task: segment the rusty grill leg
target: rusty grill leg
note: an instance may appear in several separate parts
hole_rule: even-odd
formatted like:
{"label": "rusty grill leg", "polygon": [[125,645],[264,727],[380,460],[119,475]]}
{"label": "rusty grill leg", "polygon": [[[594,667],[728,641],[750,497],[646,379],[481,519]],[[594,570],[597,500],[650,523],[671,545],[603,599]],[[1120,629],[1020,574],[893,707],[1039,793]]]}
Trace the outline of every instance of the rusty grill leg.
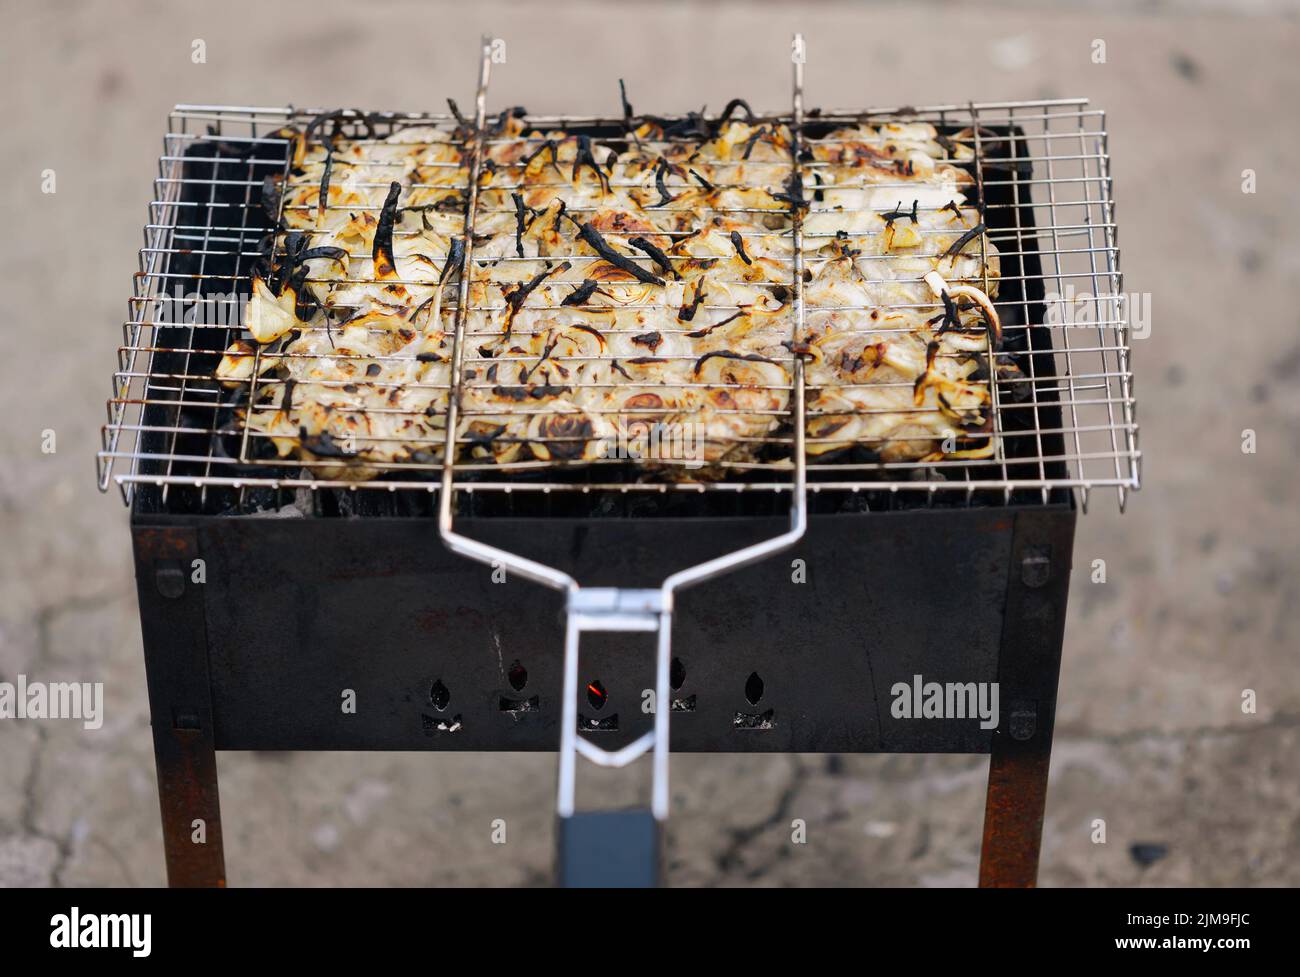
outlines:
{"label": "rusty grill leg", "polygon": [[1039,736],[1028,744],[1018,743],[999,733],[995,736],[990,762],[979,879],[979,887],[1008,887],[1027,888],[1036,887],[1050,757],[1050,736]]}
{"label": "rusty grill leg", "polygon": [[155,727],[155,753],[168,880],[170,887],[225,887],[225,871],[215,752],[209,734],[202,730],[160,729]]}
{"label": "rusty grill leg", "polygon": [[193,529],[178,527],[156,528],[136,527],[133,533],[137,577],[168,880],[172,887],[225,887],[225,877],[203,594],[204,570]]}
{"label": "rusty grill leg", "polygon": [[979,880],[980,887],[1032,887],[1036,886],[1048,778],[1075,519],[1073,511],[1067,517],[1029,510],[1017,513],[999,663],[1001,718],[992,742]]}

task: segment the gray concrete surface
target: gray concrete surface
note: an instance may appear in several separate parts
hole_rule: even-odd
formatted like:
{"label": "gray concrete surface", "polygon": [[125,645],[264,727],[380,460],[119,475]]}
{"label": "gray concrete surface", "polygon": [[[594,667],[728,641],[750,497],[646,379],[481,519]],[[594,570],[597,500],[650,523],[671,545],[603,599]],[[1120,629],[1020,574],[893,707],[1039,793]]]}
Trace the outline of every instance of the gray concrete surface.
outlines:
{"label": "gray concrete surface", "polygon": [[[1300,27],[1290,3],[1188,3],[1065,5],[664,4],[473,4],[314,1],[291,16],[285,5],[229,0],[218,4],[5,3],[0,47],[7,101],[3,140],[3,371],[0,436],[0,675],[105,682],[107,722],[94,734],[68,722],[0,721],[0,885],[156,885],[165,879],[124,506],[93,486],[93,458],[166,111],[175,102],[436,107],[448,93],[468,104],[479,32],[506,37],[510,57],[493,82],[498,105],[523,100],[535,111],[609,110],[622,74],[642,105],[679,110],[743,94],[758,106],[785,105],[784,48],[796,28],[809,38],[809,104],[895,104],[1084,94],[1108,111],[1127,288],[1153,293],[1154,331],[1135,351],[1146,484],[1123,517],[1102,497],[1079,526],[1076,568],[1106,559],[1108,583],[1075,573],[1041,875],[1043,885],[1293,885],[1300,881],[1300,663],[1300,562],[1297,558],[1300,340],[1296,93],[1300,88]],[[549,879],[553,758],[524,756],[222,755],[220,763],[231,884],[543,884]],[[978,856],[986,761],[955,757],[717,757],[675,759],[669,877],[681,885],[970,885]],[[1132,843],[1162,844],[1167,854],[1144,868],[1130,855]],[[610,800],[627,796],[627,782],[589,781]],[[789,844],[789,820],[807,820],[809,844]],[[490,844],[492,819],[508,819],[509,844]],[[1258,171],[1259,194],[1241,194],[1242,169]],[[1241,429],[1257,430],[1258,454],[1240,453]],[[1107,64],[1090,62],[1092,39],[1108,41]],[[57,194],[39,192],[43,169],[57,170]],[[190,63],[192,39],[207,41],[207,64]],[[1241,693],[1257,689],[1258,713],[1242,714]],[[1106,819],[1107,843],[1091,843],[1092,819]],[[56,453],[40,452],[44,430],[57,432]]]}

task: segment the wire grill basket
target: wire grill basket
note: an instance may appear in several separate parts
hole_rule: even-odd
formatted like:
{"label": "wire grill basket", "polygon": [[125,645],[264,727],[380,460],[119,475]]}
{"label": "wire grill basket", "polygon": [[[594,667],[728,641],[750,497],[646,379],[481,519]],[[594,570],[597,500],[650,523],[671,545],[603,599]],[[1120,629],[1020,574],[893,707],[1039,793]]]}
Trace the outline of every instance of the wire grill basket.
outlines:
{"label": "wire grill basket", "polygon": [[[889,460],[860,453],[818,454],[806,423],[827,412],[807,383],[798,343],[820,313],[869,309],[804,302],[803,288],[812,255],[834,232],[812,230],[826,207],[791,208],[779,228],[789,251],[770,263],[782,275],[762,284],[786,289],[782,320],[790,336],[775,399],[756,409],[773,415],[771,428],[748,438],[763,450],[716,463],[705,479],[690,464],[657,479],[618,456],[568,463],[560,456],[507,461],[475,456],[470,422],[489,411],[474,404],[492,363],[481,344],[499,334],[503,297],[542,265],[524,254],[476,261],[474,229],[497,219],[518,184],[498,172],[484,185],[484,167],[509,112],[488,116],[485,77],[472,120],[456,115],[336,112],[329,122],[357,144],[380,143],[395,133],[426,128],[461,155],[428,184],[410,180],[405,192],[438,188],[444,229],[467,244],[459,255],[433,256],[441,264],[459,259],[439,306],[452,352],[443,368],[414,383],[429,389],[417,406],[369,408],[383,412],[437,414],[423,427],[424,449],[389,458],[361,482],[327,456],[287,460],[265,451],[266,432],[232,423],[231,391],[213,378],[223,352],[245,333],[241,319],[267,239],[284,250],[263,200],[268,180],[293,188],[294,138],[324,114],[314,109],[181,105],[171,113],[99,451],[100,488],[117,482],[129,503],[140,485],[156,489],[162,502],[204,510],[212,496],[243,501],[250,492],[391,491],[433,494],[443,487],[479,492],[786,492],[802,481],[812,490],[1002,499],[1077,489],[1085,508],[1093,490],[1115,490],[1121,506],[1140,478],[1130,353],[1103,113],[1079,99],[804,112],[801,87],[788,114],[758,116],[756,122],[794,134],[788,160],[767,160],[763,186],[784,187],[795,174],[809,193],[822,185],[812,150],[840,125],[930,123],[950,148],[952,135],[964,132],[979,213],[1000,261],[996,302],[1004,353],[1018,368],[1010,376],[986,371],[991,411],[990,453],[976,460],[949,456]],[[558,129],[611,140],[627,139],[626,117],[524,116],[524,134]],[[239,398],[248,412],[275,411],[285,383],[255,368]],[[571,295],[582,283],[559,274],[537,287]],[[717,322],[737,308],[705,297],[699,304]],[[355,202],[338,206],[355,217],[380,208]],[[664,143],[699,141],[686,125]],[[622,302],[639,282],[610,284]],[[278,201],[281,229],[297,203]],[[449,193],[460,194],[463,210],[444,206]],[[329,289],[353,282],[335,271]],[[632,330],[614,328],[610,339],[624,341]],[[414,289],[429,283],[396,279]]]}

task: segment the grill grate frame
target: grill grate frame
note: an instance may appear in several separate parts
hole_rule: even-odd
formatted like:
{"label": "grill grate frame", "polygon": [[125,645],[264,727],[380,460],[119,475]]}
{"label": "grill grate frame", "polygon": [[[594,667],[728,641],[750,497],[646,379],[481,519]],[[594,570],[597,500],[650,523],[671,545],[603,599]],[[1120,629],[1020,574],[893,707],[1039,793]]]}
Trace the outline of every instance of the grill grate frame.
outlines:
{"label": "grill grate frame", "polygon": [[[1026,377],[1027,396],[1012,400],[1006,381],[991,382],[999,448],[995,462],[806,463],[811,494],[859,497],[850,507],[887,508],[908,505],[1008,503],[1077,490],[1085,510],[1092,492],[1113,489],[1121,506],[1141,482],[1129,328],[1125,314],[1104,115],[1080,99],[809,112],[807,139],[835,124],[925,120],[944,132],[973,128],[977,146],[973,169],[993,240],[1004,259],[999,299],[1007,341]],[[263,177],[287,172],[288,140],[273,133],[283,125],[304,125],[319,109],[181,105],[171,113],[118,360],[99,457],[99,487],[118,484],[128,505],[145,489],[148,507],[161,511],[235,512],[268,510],[292,503],[314,515],[368,510],[353,500],[387,495],[426,496],[382,503],[384,514],[426,514],[439,487],[439,463],[406,475],[356,482],[313,477],[309,464],[249,465],[247,451],[223,457],[217,439],[219,389],[209,379],[220,352],[242,331],[237,326],[186,322],[185,308],[162,300],[178,284],[194,285],[198,303],[211,309],[247,288],[262,226],[256,223]],[[741,479],[712,483],[645,482],[610,476],[611,466],[547,470],[542,477],[504,477],[453,466],[450,484],[474,511],[550,511],[554,495],[577,491],[586,496],[694,493],[786,493],[794,486],[789,463],[754,467]],[[365,117],[382,132],[412,124],[457,125],[453,115],[384,113]],[[594,116],[527,116],[530,125],[598,129],[621,126],[621,119]],[[528,503],[483,502],[480,496],[496,491],[545,497]],[[765,116],[796,128],[792,115]],[[623,501],[627,514],[645,507]],[[472,138],[488,138],[481,123]]]}

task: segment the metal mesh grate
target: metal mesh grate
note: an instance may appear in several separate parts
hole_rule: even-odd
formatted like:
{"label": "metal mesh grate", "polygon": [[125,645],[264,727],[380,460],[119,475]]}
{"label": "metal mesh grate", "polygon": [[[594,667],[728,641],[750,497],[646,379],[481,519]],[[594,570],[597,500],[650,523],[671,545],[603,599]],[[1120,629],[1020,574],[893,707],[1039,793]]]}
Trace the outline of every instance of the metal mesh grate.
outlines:
{"label": "metal mesh grate", "polygon": [[[676,466],[670,478],[646,479],[644,469],[617,458],[476,459],[466,425],[476,417],[502,420],[500,408],[475,407],[475,390],[491,367],[508,361],[479,352],[483,342],[499,334],[499,317],[512,288],[541,269],[536,259],[514,255],[486,264],[476,256],[473,229],[500,218],[517,186],[499,174],[482,191],[474,192],[508,112],[486,118],[480,89],[478,119],[466,121],[451,116],[339,113],[331,120],[349,139],[379,141],[412,125],[445,130],[464,153],[466,182],[438,185],[465,194],[458,230],[468,242],[456,294],[440,302],[446,332],[461,335],[444,373],[422,381],[434,394],[426,405],[428,452],[385,464],[366,482],[349,479],[330,458],[286,459],[255,450],[270,434],[232,423],[231,392],[213,378],[223,352],[243,334],[240,316],[269,235],[284,217],[284,195],[274,216],[262,205],[267,178],[293,186],[291,125],[300,131],[323,113],[313,110],[180,106],[171,114],[99,455],[101,489],[116,481],[129,502],[141,485],[157,492],[160,505],[194,511],[228,510],[256,492],[437,492],[440,482],[471,491],[700,492],[788,491],[794,484],[795,442],[808,421],[846,409],[820,406],[812,382],[805,404],[797,349],[820,313],[869,309],[801,301],[806,259],[833,231],[803,231],[823,210],[815,200],[779,215],[790,253],[765,256],[775,273],[762,284],[786,288],[790,297],[776,319],[790,336],[774,401],[734,411],[766,411],[776,418],[771,428],[749,436],[763,445],[743,461],[716,461],[726,478],[697,480],[692,466]],[[797,172],[811,198],[823,165],[807,151],[845,125],[925,122],[952,147],[952,136],[964,132],[980,215],[1000,261],[997,296],[1003,353],[1016,369],[983,377],[992,405],[987,458],[933,457],[893,460],[851,452],[818,454],[815,422],[809,437],[806,480],[813,491],[1013,499],[1078,488],[1085,507],[1091,490],[1115,488],[1121,504],[1139,481],[1139,454],[1103,114],[1078,99],[803,113],[798,90],[794,112],[756,120],[792,133],[789,160],[767,160],[771,176],[748,178],[778,188]],[[614,142],[627,137],[625,118],[526,117],[522,139],[552,128]],[[248,412],[274,411],[285,384],[256,367],[240,399]],[[461,391],[452,401],[450,430],[458,448],[444,473],[448,388]],[[560,276],[537,287],[573,292],[582,284]],[[716,320],[729,314],[725,303],[702,302]],[[623,344],[634,329],[614,328],[608,339]],[[687,131],[668,142],[699,141]],[[562,424],[552,443],[565,444]]]}

